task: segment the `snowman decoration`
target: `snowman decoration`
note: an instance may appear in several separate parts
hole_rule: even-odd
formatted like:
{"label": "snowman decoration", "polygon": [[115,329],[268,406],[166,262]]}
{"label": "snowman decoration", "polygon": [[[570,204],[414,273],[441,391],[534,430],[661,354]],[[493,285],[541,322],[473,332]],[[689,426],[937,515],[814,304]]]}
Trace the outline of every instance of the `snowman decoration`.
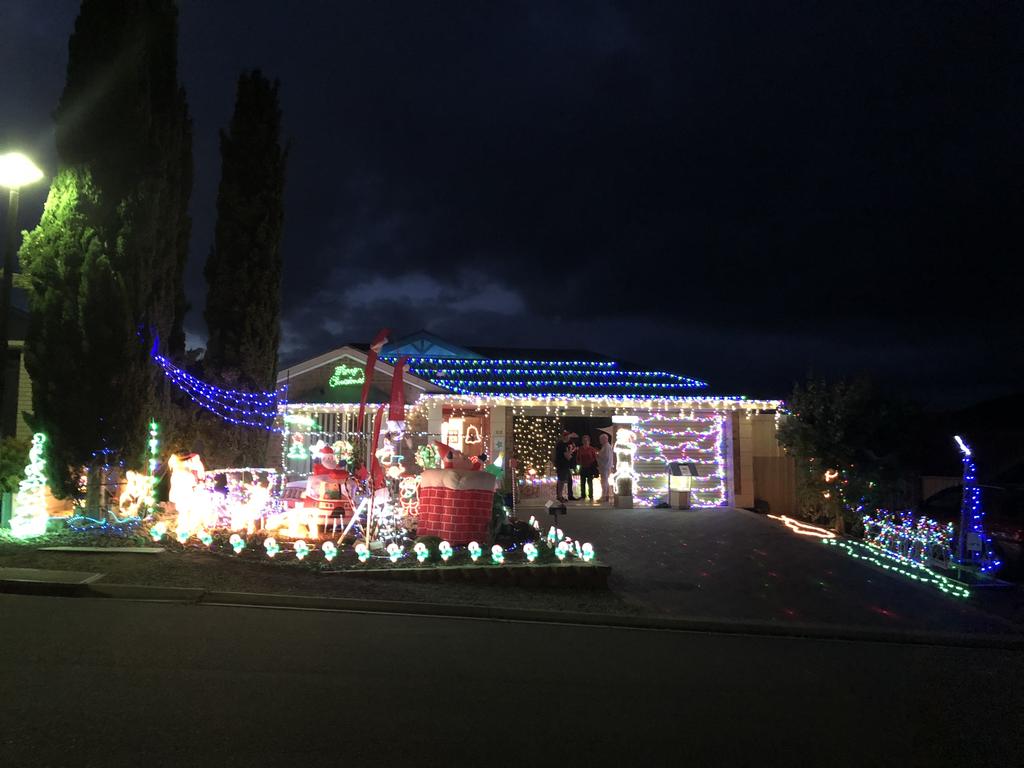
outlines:
{"label": "snowman decoration", "polygon": [[616,440],[614,448],[616,463],[616,471],[614,477],[616,494],[620,496],[631,496],[633,480],[633,463],[636,451],[635,436],[634,432],[626,428],[619,428],[616,433]]}

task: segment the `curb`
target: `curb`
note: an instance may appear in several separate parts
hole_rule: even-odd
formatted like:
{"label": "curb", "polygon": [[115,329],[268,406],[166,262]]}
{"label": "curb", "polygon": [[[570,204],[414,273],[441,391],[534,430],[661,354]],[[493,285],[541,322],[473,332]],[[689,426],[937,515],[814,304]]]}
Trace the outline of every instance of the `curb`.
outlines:
{"label": "curb", "polygon": [[911,631],[905,632],[843,625],[789,624],[755,621],[560,612],[466,604],[448,604],[303,596],[299,595],[229,592],[194,588],[106,584],[68,584],[3,580],[0,584],[0,592],[41,596],[98,598],[156,602],[169,602],[202,606],[279,609],[422,616],[426,617],[557,624],[635,630],[689,632],[802,639],[1016,650],[1024,650],[1024,634],[970,634]]}

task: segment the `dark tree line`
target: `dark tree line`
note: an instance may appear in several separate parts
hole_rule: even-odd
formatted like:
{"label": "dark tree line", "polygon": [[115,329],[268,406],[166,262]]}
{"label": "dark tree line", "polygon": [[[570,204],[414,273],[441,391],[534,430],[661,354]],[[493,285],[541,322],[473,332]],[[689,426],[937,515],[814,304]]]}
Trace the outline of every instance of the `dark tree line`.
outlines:
{"label": "dark tree line", "polygon": [[[49,434],[51,481],[57,493],[71,494],[79,468],[123,459],[128,466],[141,466],[148,420],[154,416],[170,426],[164,438],[182,443],[193,435],[196,412],[176,397],[148,356],[155,344],[164,355],[181,362],[185,357],[184,317],[188,308],[182,282],[192,228],[188,210],[192,181],[192,126],[185,95],[177,74],[177,8],[173,0],[83,0],[69,44],[66,84],[55,114],[58,167],[39,225],[27,234],[19,256],[28,285],[30,316],[24,361],[33,382],[32,428]],[[222,385],[255,390],[273,386],[279,323],[280,241],[285,154],[281,147],[277,88],[257,72],[242,75],[233,123],[222,137],[223,168],[215,243],[206,271],[211,291],[206,313],[211,332],[210,371]],[[239,440],[246,461],[256,463],[254,452],[265,450],[266,434],[258,442]],[[221,425],[225,431],[246,429]]]}

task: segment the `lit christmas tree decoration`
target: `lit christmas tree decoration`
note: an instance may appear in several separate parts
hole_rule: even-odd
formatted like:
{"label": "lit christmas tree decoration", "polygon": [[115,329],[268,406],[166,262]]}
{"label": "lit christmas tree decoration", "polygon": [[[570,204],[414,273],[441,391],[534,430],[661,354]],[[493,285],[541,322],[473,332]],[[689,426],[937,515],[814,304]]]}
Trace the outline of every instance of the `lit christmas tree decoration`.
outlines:
{"label": "lit christmas tree decoration", "polygon": [[452,545],[447,541],[441,541],[438,548],[440,556],[443,562],[447,562],[453,554]]}
{"label": "lit christmas tree decoration", "polygon": [[245,548],[246,544],[245,540],[237,533],[233,533],[229,538],[229,542],[235,554],[240,554],[243,549]]}
{"label": "lit christmas tree decoration", "polygon": [[325,560],[329,563],[337,556],[337,547],[333,541],[325,541],[321,548],[323,552]]}
{"label": "lit christmas tree decoration", "polygon": [[29,454],[29,463],[25,469],[25,478],[19,482],[19,489],[10,523],[12,535],[20,540],[45,534],[48,520],[48,514],[46,508],[46,487],[44,448],[47,437],[41,433],[34,433]]}
{"label": "lit christmas tree decoration", "polygon": [[977,473],[972,450],[958,434],[954,439],[961,452],[963,469],[961,512],[961,522],[957,553],[957,558],[960,563],[974,565],[983,573],[996,569],[1001,563],[994,554],[991,539],[984,530],[984,511],[982,505],[982,492],[977,480]]}
{"label": "lit christmas tree decoration", "polygon": [[266,538],[263,543],[267,556],[273,558],[280,551],[280,547],[276,539],[272,536]]}

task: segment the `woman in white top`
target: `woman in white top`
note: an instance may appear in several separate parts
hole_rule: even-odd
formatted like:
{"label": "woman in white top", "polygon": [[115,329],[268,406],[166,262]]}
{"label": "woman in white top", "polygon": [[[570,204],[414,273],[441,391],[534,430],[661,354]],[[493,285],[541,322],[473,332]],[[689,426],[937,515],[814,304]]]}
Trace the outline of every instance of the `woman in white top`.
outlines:
{"label": "woman in white top", "polygon": [[613,503],[613,497],[609,477],[614,467],[614,451],[610,443],[608,433],[601,432],[599,438],[600,448],[597,455],[597,464],[601,482],[602,495],[602,499],[608,503]]}

